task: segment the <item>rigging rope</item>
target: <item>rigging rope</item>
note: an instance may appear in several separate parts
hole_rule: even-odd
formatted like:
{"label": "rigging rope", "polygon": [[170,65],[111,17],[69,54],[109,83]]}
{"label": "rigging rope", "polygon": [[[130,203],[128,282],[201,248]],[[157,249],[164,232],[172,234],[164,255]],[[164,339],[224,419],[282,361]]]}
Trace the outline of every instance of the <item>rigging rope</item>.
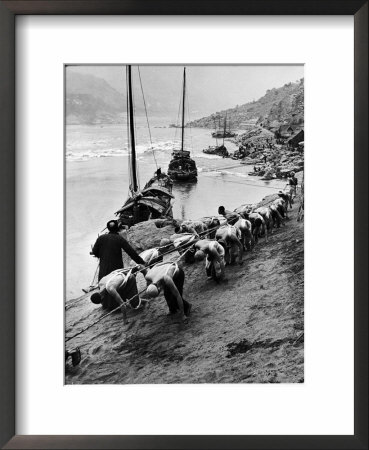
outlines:
{"label": "rigging rope", "polygon": [[[175,252],[183,248],[187,245],[188,245],[188,242],[184,242],[186,243],[181,244],[174,248],[166,252],[161,254],[160,256],[165,256]],[[73,299],[64,306],[67,307],[71,306],[76,303],[85,299],[87,294],[89,294],[93,291],[89,291],[91,292],[84,294],[81,296],[75,299]],[[197,234],[200,237],[218,228],[218,226],[211,228]],[[150,268],[156,264],[157,263],[152,263],[139,270],[135,273],[140,273],[144,270]],[[170,244],[167,244],[163,246],[157,247],[155,247],[159,249],[168,247],[174,244],[171,242]]]}
{"label": "rigging rope", "polygon": [[[137,135],[138,137],[136,121],[133,119],[134,121],[135,139],[135,146],[136,164],[135,162],[136,172],[135,176],[136,178],[138,191],[142,190],[141,189],[140,187],[139,170],[139,161],[137,157]],[[133,82],[132,84],[132,93],[133,113],[133,118],[135,117],[135,96],[133,86]]]}
{"label": "rigging rope", "polygon": [[[92,323],[88,325],[81,330],[75,334],[66,338],[65,342],[68,342],[78,336],[85,332],[101,321],[115,312],[122,308],[122,305],[120,305],[108,313],[102,316],[98,319]],[[189,246],[185,251],[173,260],[163,262],[165,263],[177,263],[180,259],[184,257],[187,252],[190,251],[193,244],[189,245],[190,243],[186,242],[171,250],[160,255],[163,256],[172,253],[185,246]],[[130,301],[131,301],[138,296],[146,291],[147,287],[142,290],[130,298],[131,299],[126,300],[125,305],[129,305]],[[197,234],[199,238],[203,235],[205,235],[214,230],[218,229],[220,227],[216,226],[216,227],[211,228]],[[143,269],[138,270],[135,275],[140,272],[158,264],[157,262],[145,266]],[[158,248],[163,248],[169,246],[167,245]]]}
{"label": "rigging rope", "polygon": [[[122,308],[122,305],[120,305],[108,313],[102,316],[98,319],[84,328],[80,331],[73,335],[68,337],[66,337],[65,342],[67,342],[73,339],[86,331],[101,321],[115,312]],[[132,300],[141,294],[146,291],[147,288],[144,289],[133,296],[125,302],[127,304]]]}
{"label": "rigging rope", "polygon": [[69,308],[75,304],[80,302],[81,300],[85,298],[85,295],[89,294],[93,291],[96,290],[95,281],[95,280],[97,277],[98,271],[100,266],[100,262],[98,262],[97,267],[95,271],[95,273],[91,283],[89,286],[90,288],[94,288],[86,292],[87,291],[83,291],[86,293],[76,299],[72,300],[65,305],[66,309],[67,307]]}
{"label": "rigging rope", "polygon": [[[70,307],[86,298],[87,293],[73,300],[72,300],[65,305],[66,309]],[[185,247],[189,243],[184,243],[175,248],[164,253],[160,256],[165,256],[172,253],[177,251],[183,247]],[[252,186],[253,187],[261,187],[254,184],[242,182],[238,182],[233,180],[223,180],[226,182]],[[203,232],[198,233],[198,236],[201,237],[212,231],[217,229],[219,227],[214,227],[209,229],[208,229]],[[282,189],[279,187],[267,186],[263,185],[264,188],[274,189],[275,191],[279,191]],[[153,263],[138,271],[137,273],[149,268],[156,264]],[[167,247],[173,243],[156,248],[163,248]],[[207,172],[211,172],[210,168]],[[231,166],[234,167],[240,167],[238,166]],[[221,170],[219,169],[213,169],[216,170]]]}
{"label": "rigging rope", "polygon": [[[131,149],[129,135],[129,113],[128,115],[129,108],[128,89],[128,84],[127,71],[126,73],[126,92],[127,94],[126,99],[127,127],[127,139],[128,159],[130,179],[131,181],[133,177],[132,174],[131,155]],[[131,185],[128,186],[128,191],[127,195],[129,196],[131,188]]]}
{"label": "rigging rope", "polygon": [[238,168],[243,167],[239,164],[237,165],[228,166],[217,168],[215,168],[203,169],[201,173],[205,173],[215,171],[219,171],[227,169],[236,168]]}
{"label": "rigging rope", "polygon": [[[182,97],[180,94],[179,98],[180,98],[178,109],[176,124],[175,129],[175,133],[174,140],[176,144],[177,139],[177,135],[179,127],[179,121],[181,108],[182,102]],[[181,90],[180,93],[182,92]]]}
{"label": "rigging rope", "polygon": [[[281,190],[281,187],[268,186],[264,185],[261,186],[256,184],[249,183],[241,181],[228,180],[224,180],[222,181],[226,182],[245,185],[249,186],[267,188],[277,190]],[[220,171],[227,169],[238,168],[243,167],[239,165],[235,165],[233,166],[229,166],[217,168],[202,169],[201,173],[207,173]],[[279,179],[273,179],[274,180],[272,181],[277,180]],[[284,180],[279,180],[281,181],[283,181]]]}
{"label": "rigging rope", "polygon": [[154,159],[156,167],[158,170],[158,166],[155,154],[154,147],[153,147],[151,131],[149,122],[147,110],[145,97],[144,94],[142,82],[140,70],[140,68],[138,65],[138,70],[140,85],[143,99],[145,111],[146,119],[148,128],[150,143],[153,154]]}
{"label": "rigging rope", "polygon": [[[97,319],[97,320],[88,325],[78,332],[72,336],[66,337],[65,342],[68,342],[78,336],[85,332],[101,321],[115,312],[122,308],[122,305],[119,305],[111,311]],[[189,247],[185,252],[179,255],[179,257],[169,261],[163,262],[166,263],[177,263],[190,249]],[[125,301],[125,305],[129,305],[130,302],[135,298],[146,291],[147,287],[142,290],[133,296],[129,299]],[[140,272],[145,269],[140,269],[142,270],[137,271],[136,274]],[[151,265],[155,265],[159,263],[155,263]],[[146,269],[150,266],[146,266],[145,268]],[[137,308],[132,308],[135,309],[139,309]]]}
{"label": "rigging rope", "polygon": [[[240,182],[232,180],[223,180],[224,182],[229,183],[233,183],[238,184],[245,185],[253,187],[257,187],[260,188],[261,186],[249,183],[244,182]],[[261,187],[269,189],[274,189],[275,191],[279,191],[282,189],[279,187],[267,186],[265,185]]]}
{"label": "rigging rope", "polygon": [[[189,100],[188,91],[186,91],[187,109],[187,115],[189,123],[191,124],[190,107]],[[190,143],[190,147],[193,153],[194,148],[193,145],[192,132],[192,128],[190,124],[188,128],[189,128]]]}

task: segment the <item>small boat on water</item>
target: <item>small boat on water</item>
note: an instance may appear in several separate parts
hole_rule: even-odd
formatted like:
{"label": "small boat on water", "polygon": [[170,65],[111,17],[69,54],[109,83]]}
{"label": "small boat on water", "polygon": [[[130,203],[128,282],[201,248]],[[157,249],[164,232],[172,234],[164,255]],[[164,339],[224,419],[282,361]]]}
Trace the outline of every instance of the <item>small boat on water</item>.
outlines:
{"label": "small boat on water", "polygon": [[[229,153],[227,149],[224,144],[224,137],[222,136],[223,137],[223,141],[221,145],[218,145],[218,136],[212,136],[216,138],[216,145],[214,146],[209,146],[205,149],[203,149],[203,153],[207,154],[216,155],[224,157],[228,157]],[[223,135],[226,133],[226,115],[224,122],[224,126]]]}
{"label": "small boat on water", "polygon": [[224,121],[224,126],[223,130],[216,130],[213,132],[212,133],[212,137],[217,138],[229,138],[234,137],[237,135],[236,133],[231,131],[230,129],[230,125],[228,123],[228,131],[227,128],[227,113],[226,113]]}
{"label": "small boat on water", "polygon": [[186,87],[186,68],[184,68],[183,79],[182,106],[181,136],[181,149],[174,149],[172,153],[172,158],[169,164],[168,169],[168,174],[171,179],[177,181],[181,182],[190,181],[197,181],[197,169],[195,161],[190,157],[190,151],[184,149],[185,111]]}
{"label": "small boat on water", "polygon": [[173,218],[172,206],[171,201],[174,197],[171,192],[172,190],[172,180],[159,168],[155,171],[154,175],[146,184],[143,190],[140,189],[137,163],[136,158],[136,148],[135,131],[134,110],[132,88],[132,68],[129,64],[126,69],[127,77],[127,113],[128,131],[129,137],[128,141],[129,149],[129,171],[130,175],[129,194],[127,199],[121,208],[115,213],[118,217],[118,223],[120,227],[130,227],[136,224],[150,219],[165,218]]}
{"label": "small boat on water", "polygon": [[227,148],[223,145],[217,145],[215,146],[209,146],[208,148],[204,149],[203,148],[203,153],[207,154],[216,155],[224,157],[228,157],[229,155]]}
{"label": "small boat on water", "polygon": [[234,132],[228,130],[224,132],[219,130],[217,131],[212,133],[212,137],[217,138],[231,138],[236,136],[237,134]]}

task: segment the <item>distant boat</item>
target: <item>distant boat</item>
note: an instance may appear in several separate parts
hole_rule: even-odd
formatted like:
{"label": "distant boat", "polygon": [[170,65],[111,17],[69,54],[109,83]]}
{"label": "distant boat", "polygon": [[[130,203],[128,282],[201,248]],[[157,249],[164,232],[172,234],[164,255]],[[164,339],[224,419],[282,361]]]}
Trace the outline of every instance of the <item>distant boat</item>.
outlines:
{"label": "distant boat", "polygon": [[230,129],[230,125],[228,123],[228,131],[227,128],[227,113],[226,113],[224,121],[224,126],[223,130],[216,130],[212,133],[212,137],[217,138],[228,138],[235,137],[236,135],[236,133],[231,131]]}
{"label": "distant boat", "polygon": [[[214,146],[210,146],[205,149],[203,149],[203,153],[208,154],[216,155],[224,157],[228,157],[229,155],[228,151],[224,144],[224,135],[226,132],[226,115],[224,122],[224,129],[222,135],[223,141],[221,145],[218,145],[218,136],[214,136],[216,139],[216,145]],[[215,129],[216,127],[216,122],[215,124]],[[214,121],[215,123],[215,118]]]}
{"label": "distant boat", "polygon": [[181,149],[178,150],[174,149],[172,153],[172,158],[169,164],[168,169],[168,174],[173,180],[180,181],[195,181],[197,178],[197,169],[195,161],[190,157],[190,151],[184,149],[185,109],[186,83],[186,68],[184,68],[183,78],[182,107],[181,137]]}
{"label": "distant boat", "polygon": [[138,170],[136,162],[136,148],[135,133],[134,110],[132,90],[132,70],[129,64],[126,69],[127,75],[127,95],[128,99],[127,106],[127,115],[129,139],[129,165],[130,177],[129,194],[126,201],[123,205],[116,213],[119,225],[129,227],[136,224],[150,219],[163,218],[173,218],[171,200],[175,197],[171,194],[172,186],[172,180],[164,173],[162,173],[160,168],[156,170],[153,176],[145,186],[143,190],[140,189],[139,184]]}
{"label": "distant boat", "polygon": [[224,157],[228,157],[229,155],[227,148],[223,145],[219,145],[217,146],[209,146],[208,148],[204,149],[203,148],[203,153],[208,154],[216,155]]}

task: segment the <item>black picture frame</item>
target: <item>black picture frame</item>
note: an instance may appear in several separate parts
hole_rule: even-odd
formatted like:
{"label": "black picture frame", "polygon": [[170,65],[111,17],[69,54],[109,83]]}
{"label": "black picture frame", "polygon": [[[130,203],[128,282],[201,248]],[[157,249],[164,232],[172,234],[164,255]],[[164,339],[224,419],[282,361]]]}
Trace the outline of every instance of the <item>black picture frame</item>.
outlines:
{"label": "black picture frame", "polygon": [[[368,210],[368,3],[363,0],[262,0],[187,0],[183,2],[168,0],[52,0],[32,1],[11,0],[0,2],[0,225],[1,258],[0,263],[0,291],[2,295],[0,306],[0,443],[6,449],[57,448],[93,449],[97,448],[124,449],[277,449],[368,449]],[[355,356],[354,371],[354,435],[346,436],[125,436],[15,436],[15,295],[16,289],[15,266],[16,195],[15,170],[15,17],[20,14],[137,14],[156,15],[160,14],[215,15],[293,15],[354,15],[355,68],[354,109],[355,120],[354,139],[355,191],[354,262],[355,266],[354,283]]]}

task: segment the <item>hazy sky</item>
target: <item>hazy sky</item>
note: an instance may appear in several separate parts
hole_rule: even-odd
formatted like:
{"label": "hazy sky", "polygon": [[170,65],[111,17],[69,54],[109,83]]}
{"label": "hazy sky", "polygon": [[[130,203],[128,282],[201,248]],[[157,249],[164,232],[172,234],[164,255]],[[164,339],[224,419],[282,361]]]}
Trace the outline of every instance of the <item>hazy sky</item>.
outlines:
{"label": "hazy sky", "polygon": [[[187,75],[188,97],[191,115],[193,119],[224,109],[233,107],[238,104],[242,104],[259,98],[265,94],[266,90],[296,81],[304,76],[304,67],[300,65],[247,65],[245,66],[187,66]],[[147,102],[163,103],[168,110],[174,110],[178,107],[181,90],[183,66],[140,66],[141,76]],[[104,79],[113,87],[120,92],[125,92],[125,66],[72,66],[67,69],[84,73],[91,74]]]}

